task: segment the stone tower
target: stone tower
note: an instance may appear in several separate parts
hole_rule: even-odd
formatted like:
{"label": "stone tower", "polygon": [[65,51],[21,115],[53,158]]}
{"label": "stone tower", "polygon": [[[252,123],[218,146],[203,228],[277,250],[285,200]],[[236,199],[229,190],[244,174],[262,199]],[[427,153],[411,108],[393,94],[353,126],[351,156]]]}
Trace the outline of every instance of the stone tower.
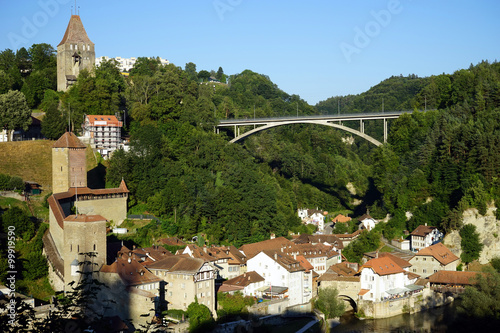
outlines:
{"label": "stone tower", "polygon": [[68,191],[70,187],[73,188],[87,188],[86,151],[86,146],[78,139],[74,133],[67,132],[59,138],[52,147],[52,175],[53,193],[59,193]]}
{"label": "stone tower", "polygon": [[[119,224],[127,217],[127,200],[129,192],[123,179],[118,188],[94,189],[87,188],[86,155],[86,146],[72,133],[66,131],[54,144],[52,148],[52,161],[53,193],[47,200],[49,207],[49,231],[43,235],[44,250],[50,264],[49,279],[55,290],[67,290],[68,283],[80,280],[80,263],[90,260],[96,265],[97,270],[106,263],[107,252],[106,243],[106,223],[113,221]],[[84,253],[95,253],[93,257],[87,257]]]}
{"label": "stone tower", "polygon": [[57,91],[65,91],[75,82],[77,77],[82,69],[92,70],[95,64],[95,46],[88,37],[79,15],[72,15],[63,38],[57,47]]}

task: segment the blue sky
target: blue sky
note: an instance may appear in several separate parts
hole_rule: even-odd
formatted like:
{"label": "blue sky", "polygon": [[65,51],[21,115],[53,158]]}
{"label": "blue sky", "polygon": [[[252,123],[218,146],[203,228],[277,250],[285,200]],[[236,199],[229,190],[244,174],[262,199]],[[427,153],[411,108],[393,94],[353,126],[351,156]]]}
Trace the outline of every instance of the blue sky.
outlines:
{"label": "blue sky", "polygon": [[[198,70],[217,70],[220,65],[226,74],[235,74],[247,69],[267,75],[285,92],[299,95],[311,105],[333,96],[361,93],[392,75],[416,74],[422,76],[452,72],[484,60],[500,60],[500,19],[500,0],[472,1],[452,0],[374,0],[368,1],[342,0],[307,1],[283,0],[186,0],[182,1],[164,0],[131,1],[127,0],[78,0],[79,12],[90,39],[96,44],[96,56],[124,57],[159,56],[182,68],[188,62],[196,63]],[[74,6],[74,0],[0,0],[0,50],[28,47],[35,43],[48,43],[56,47],[62,38]]]}

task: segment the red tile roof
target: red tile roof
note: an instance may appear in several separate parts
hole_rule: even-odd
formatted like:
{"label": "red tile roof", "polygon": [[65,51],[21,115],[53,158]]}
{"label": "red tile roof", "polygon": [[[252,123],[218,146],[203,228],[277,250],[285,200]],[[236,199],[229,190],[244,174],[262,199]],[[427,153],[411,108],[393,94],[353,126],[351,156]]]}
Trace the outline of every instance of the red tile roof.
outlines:
{"label": "red tile roof", "polygon": [[343,262],[331,266],[328,268],[327,273],[331,273],[340,276],[353,276],[358,272],[350,267],[349,268],[349,263],[345,262]]}
{"label": "red tile roof", "polygon": [[442,265],[446,265],[459,259],[456,255],[455,255],[445,246],[441,243],[438,243],[422,249],[418,252],[417,252],[416,256],[431,256],[438,260]]}
{"label": "red tile roof", "polygon": [[145,265],[150,269],[167,270],[165,271],[180,273],[194,274],[204,265],[204,260],[197,258],[178,256],[171,256],[155,262],[150,264]]}
{"label": "red tile roof", "polygon": [[291,247],[294,243],[283,237],[278,237],[278,238],[266,240],[260,242],[242,245],[239,250],[243,252],[248,259],[253,257],[262,251],[267,250],[272,250],[277,251],[282,249],[280,248]]}
{"label": "red tile roof", "polygon": [[86,145],[83,144],[74,133],[70,132],[66,132],[56,141],[52,147],[55,148],[86,148]]}
{"label": "red tile roof", "polygon": [[400,257],[397,256],[392,253],[386,252],[380,252],[379,255],[379,257],[388,257],[394,261],[397,265],[403,268],[410,267],[413,265],[406,260],[405,260]]}
{"label": "red tile roof", "polygon": [[58,45],[59,46],[66,43],[86,43],[94,45],[90,40],[86,32],[82,22],[79,15],[72,15],[69,22],[66,30],[62,40]]}
{"label": "red tile roof", "polygon": [[149,271],[142,265],[138,261],[133,258],[126,259],[119,257],[113,264],[109,265],[103,265],[100,272],[107,273],[114,273],[118,274],[123,282],[127,286],[134,286],[138,285],[154,283],[163,281]]}
{"label": "red tile roof", "polygon": [[437,227],[423,225],[419,225],[415,230],[411,232],[411,235],[424,237],[435,229],[437,229]]}
{"label": "red tile roof", "polygon": [[360,289],[360,292],[357,294],[360,296],[364,295],[371,290],[369,289]]}
{"label": "red tile roof", "polygon": [[361,268],[361,270],[364,268],[370,268],[377,274],[381,276],[392,274],[401,273],[406,272],[389,257],[380,257],[378,258],[372,259],[366,262]]}
{"label": "red tile roof", "polygon": [[314,268],[314,267],[304,256],[298,255],[296,257],[299,262],[300,265],[304,268],[306,272],[312,271]]}
{"label": "red tile roof", "polygon": [[89,121],[91,126],[116,126],[120,127],[122,126],[122,122],[118,120],[116,116],[110,115],[88,115],[86,116]]}
{"label": "red tile roof", "polygon": [[465,271],[466,272],[460,271],[448,271],[440,270],[428,277],[429,282],[434,283],[444,284],[465,285],[471,285],[475,284],[475,280],[478,274],[484,276],[485,273]]}
{"label": "red tile roof", "polygon": [[332,221],[336,223],[338,222],[341,223],[345,223],[351,221],[352,219],[351,217],[345,216],[341,214],[338,214]]}
{"label": "red tile roof", "polygon": [[262,282],[260,281],[265,281],[265,279],[255,271],[251,271],[240,275],[236,277],[223,282],[223,285],[228,286],[232,286],[245,287],[253,283]]}
{"label": "red tile roof", "polygon": [[286,254],[280,251],[266,250],[264,251],[260,251],[262,252],[274,260],[284,268],[291,273],[299,271],[304,271],[305,269],[301,266],[299,261],[293,257]]}

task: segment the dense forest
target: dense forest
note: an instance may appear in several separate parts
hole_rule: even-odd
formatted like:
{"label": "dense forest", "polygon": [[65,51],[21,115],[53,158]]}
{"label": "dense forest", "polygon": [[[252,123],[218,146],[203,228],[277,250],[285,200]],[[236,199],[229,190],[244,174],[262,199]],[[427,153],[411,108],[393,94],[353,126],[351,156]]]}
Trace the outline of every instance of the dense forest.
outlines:
{"label": "dense forest", "polygon": [[[392,217],[380,230],[388,239],[424,223],[438,226],[446,231],[460,228],[461,214],[466,208],[475,207],[484,214],[488,205],[500,196],[499,177],[500,63],[483,62],[455,72],[423,78],[415,76],[393,76],[361,94],[333,97],[312,106],[296,95],[290,95],[278,88],[269,77],[247,70],[235,75],[226,75],[220,67],[217,76],[227,78],[226,83],[208,82],[208,70],[197,71],[195,63],[187,63],[183,69],[173,64],[164,66],[156,59],[140,58],[127,77],[122,76],[113,61],[104,62],[92,72],[81,72],[76,83],[65,93],[55,92],[55,52],[48,44],[37,44],[26,50],[0,52],[0,95],[14,89],[23,92],[30,107],[46,112],[42,126],[46,136],[54,140],[67,128],[68,120],[73,131],[80,132],[84,114],[118,114],[125,122],[124,134],[130,137],[130,151],[116,151],[106,165],[106,186],[117,186],[123,177],[131,192],[129,205],[132,210],[147,211],[161,217],[163,232],[188,237],[202,233],[210,242],[240,244],[267,239],[270,233],[286,236],[289,231],[304,231],[296,214],[298,207],[319,208],[333,213],[342,212],[355,218],[369,211],[376,218]],[[353,142],[343,140],[350,135],[335,129],[310,125],[282,126],[251,136],[240,144],[227,144],[230,133],[214,134],[214,125],[221,119],[333,113],[380,112],[384,110],[415,110],[391,122],[388,143],[378,148],[356,137]],[[382,126],[374,121],[366,126],[379,139]],[[412,217],[408,220],[405,212],[412,212]]]}

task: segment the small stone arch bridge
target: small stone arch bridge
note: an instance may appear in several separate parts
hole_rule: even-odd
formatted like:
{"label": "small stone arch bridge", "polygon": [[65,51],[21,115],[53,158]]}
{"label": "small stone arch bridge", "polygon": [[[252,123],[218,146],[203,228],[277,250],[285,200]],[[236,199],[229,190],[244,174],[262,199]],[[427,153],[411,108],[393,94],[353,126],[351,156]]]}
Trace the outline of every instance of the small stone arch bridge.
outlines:
{"label": "small stone arch bridge", "polygon": [[[364,121],[369,120],[383,120],[384,128],[384,144],[387,140],[388,132],[388,128],[387,119],[396,119],[404,113],[412,113],[412,111],[394,111],[392,112],[370,113],[364,113],[337,115],[315,115],[292,117],[264,118],[244,119],[239,119],[221,120],[215,129],[218,134],[221,127],[234,127],[235,136],[229,143],[233,143],[255,133],[275,127],[284,125],[295,124],[315,124],[328,126],[340,129],[351,133],[365,139],[378,147],[383,143],[364,133]],[[348,121],[359,121],[360,125],[360,130],[355,130],[342,124]],[[240,134],[240,126],[254,126],[252,130]]]}

